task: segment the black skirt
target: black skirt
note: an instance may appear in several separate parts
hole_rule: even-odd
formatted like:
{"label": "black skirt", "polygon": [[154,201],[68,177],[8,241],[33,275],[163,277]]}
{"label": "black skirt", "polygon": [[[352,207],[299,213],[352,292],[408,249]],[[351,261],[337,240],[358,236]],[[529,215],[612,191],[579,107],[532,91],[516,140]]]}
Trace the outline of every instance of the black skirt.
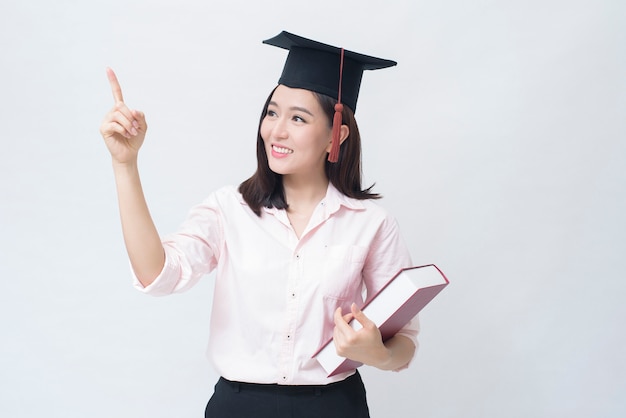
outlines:
{"label": "black skirt", "polygon": [[215,391],[208,403],[205,412],[205,418],[346,418],[369,418],[365,387],[358,372],[342,381],[324,385],[296,385],[258,384],[235,382],[220,378],[215,386]]}

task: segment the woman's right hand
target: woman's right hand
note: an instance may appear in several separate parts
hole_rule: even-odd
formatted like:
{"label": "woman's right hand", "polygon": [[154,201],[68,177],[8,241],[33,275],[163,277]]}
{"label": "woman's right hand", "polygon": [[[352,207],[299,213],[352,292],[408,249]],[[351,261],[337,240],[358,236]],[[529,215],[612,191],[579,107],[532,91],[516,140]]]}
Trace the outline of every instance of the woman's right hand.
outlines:
{"label": "woman's right hand", "polygon": [[120,85],[115,74],[112,69],[107,68],[107,75],[112,91],[115,103],[113,107],[105,116],[100,127],[100,132],[111,155],[114,163],[123,164],[136,163],[138,153],[139,149],[143,143],[147,129],[145,117],[142,112],[128,108],[124,102]]}

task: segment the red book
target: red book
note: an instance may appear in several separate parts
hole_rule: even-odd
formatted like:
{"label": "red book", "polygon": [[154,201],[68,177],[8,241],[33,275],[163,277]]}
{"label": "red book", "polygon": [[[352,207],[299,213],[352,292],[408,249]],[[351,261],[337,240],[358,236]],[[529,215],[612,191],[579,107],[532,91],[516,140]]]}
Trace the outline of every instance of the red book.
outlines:
{"label": "red book", "polygon": [[[441,270],[433,264],[411,267],[400,270],[381,290],[362,307],[363,313],[378,326],[384,341],[392,337],[427,305],[449,282]],[[347,359],[338,355],[331,337],[314,356],[324,368],[330,377],[360,367],[362,363]],[[350,323],[353,329],[357,330],[362,328],[359,322],[353,319]]]}

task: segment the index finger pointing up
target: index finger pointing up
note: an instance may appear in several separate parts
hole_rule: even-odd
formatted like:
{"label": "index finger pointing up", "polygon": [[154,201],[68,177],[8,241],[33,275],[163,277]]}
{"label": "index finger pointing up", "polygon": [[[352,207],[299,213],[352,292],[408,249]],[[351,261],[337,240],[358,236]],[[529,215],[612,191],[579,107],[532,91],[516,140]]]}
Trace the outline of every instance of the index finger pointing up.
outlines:
{"label": "index finger pointing up", "polygon": [[106,70],[108,79],[110,84],[115,102],[118,103],[123,102],[123,98],[121,88],[116,76],[114,72],[111,68],[107,68]]}

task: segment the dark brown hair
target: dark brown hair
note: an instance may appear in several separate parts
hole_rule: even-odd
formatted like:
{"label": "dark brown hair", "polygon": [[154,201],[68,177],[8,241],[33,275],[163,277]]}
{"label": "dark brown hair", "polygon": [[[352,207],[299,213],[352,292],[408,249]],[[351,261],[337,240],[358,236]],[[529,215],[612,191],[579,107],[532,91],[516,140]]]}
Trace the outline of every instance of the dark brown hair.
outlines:
{"label": "dark brown hair", "polygon": [[[361,159],[361,141],[357,123],[350,107],[343,105],[342,123],[349,127],[349,135],[341,145],[338,162],[332,163],[326,161],[325,166],[326,175],[335,188],[345,195],[360,200],[381,198],[379,194],[370,192],[373,186],[362,190],[361,181],[362,174]],[[275,88],[269,96],[266,101],[261,114],[257,136],[257,170],[252,176],[240,184],[239,190],[246,202],[256,215],[261,216],[261,207],[284,209],[288,207],[285,197],[282,181],[282,175],[272,172],[269,166],[264,143],[260,133],[261,124],[266,115],[268,106],[274,92]],[[336,100],[328,96],[314,92],[313,93],[328,118],[329,128],[332,123]]]}

